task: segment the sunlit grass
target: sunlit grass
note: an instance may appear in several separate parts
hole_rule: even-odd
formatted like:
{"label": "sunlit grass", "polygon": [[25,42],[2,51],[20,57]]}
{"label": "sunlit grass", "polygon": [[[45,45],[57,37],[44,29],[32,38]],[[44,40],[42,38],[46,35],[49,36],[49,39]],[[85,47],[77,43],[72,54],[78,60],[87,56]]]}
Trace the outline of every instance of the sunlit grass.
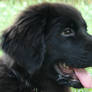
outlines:
{"label": "sunlit grass", "polygon": [[[2,30],[3,30],[13,23],[14,20],[17,16],[20,11],[21,11],[26,7],[30,5],[36,4],[38,3],[42,3],[43,1],[48,2],[53,2],[51,3],[56,2],[60,2],[60,0],[23,0],[25,1],[21,0],[4,0],[6,1],[2,0],[4,1],[0,1],[0,22],[1,20],[0,25],[0,35],[2,34]],[[80,10],[83,16],[87,23],[88,27],[88,32],[91,33],[92,33],[92,27],[91,29],[92,25],[92,3],[88,5],[88,4],[83,3],[85,2],[81,2],[84,0],[77,0],[75,3],[74,0],[73,0],[69,0],[73,2],[72,3],[72,5]],[[75,92],[92,92],[92,89],[79,89],[81,90],[76,89],[76,90],[72,88],[72,91]],[[92,72],[92,68],[90,68],[86,69],[90,72]],[[0,51],[0,56],[2,53],[2,51]],[[67,3],[71,4],[71,2],[67,2]],[[66,0],[61,0],[64,2]],[[67,0],[68,1],[70,1],[68,0]]]}

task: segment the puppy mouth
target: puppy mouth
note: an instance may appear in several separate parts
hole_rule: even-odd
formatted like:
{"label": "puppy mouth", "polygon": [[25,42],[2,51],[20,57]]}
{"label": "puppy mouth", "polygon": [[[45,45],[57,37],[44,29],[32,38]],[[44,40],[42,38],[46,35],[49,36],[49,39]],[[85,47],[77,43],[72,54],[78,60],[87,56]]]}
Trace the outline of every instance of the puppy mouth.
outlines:
{"label": "puppy mouth", "polygon": [[67,66],[64,62],[64,64],[59,63],[55,65],[55,69],[56,71],[59,75],[58,79],[56,80],[59,81],[63,79],[65,79],[69,81],[75,83],[73,82],[80,83],[83,87],[88,88],[92,88],[92,76],[83,68],[76,68]]}
{"label": "puppy mouth", "polygon": [[56,65],[55,64],[55,68],[57,72],[61,75],[63,76],[61,77],[66,76],[64,77],[69,77],[73,80],[77,80],[78,82],[78,78],[76,76],[72,67],[66,66],[66,64],[62,64],[60,63]]}

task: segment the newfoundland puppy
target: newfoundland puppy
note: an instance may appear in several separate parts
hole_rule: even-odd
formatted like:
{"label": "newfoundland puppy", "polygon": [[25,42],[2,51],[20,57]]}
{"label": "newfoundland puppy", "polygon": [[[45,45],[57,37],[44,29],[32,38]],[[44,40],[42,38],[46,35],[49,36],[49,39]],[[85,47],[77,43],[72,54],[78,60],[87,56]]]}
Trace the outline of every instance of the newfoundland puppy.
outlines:
{"label": "newfoundland puppy", "polygon": [[84,87],[88,88],[92,88],[92,78],[89,73],[88,74],[84,68],[92,66],[92,37],[87,32],[87,26],[85,21],[78,10],[69,5],[54,3],[55,4],[46,3],[42,3],[44,4],[35,5],[31,6],[22,12],[16,20],[10,27],[6,29],[2,37],[2,49],[4,53],[0,60],[0,92],[69,92],[68,86],[69,87],[80,88]]}

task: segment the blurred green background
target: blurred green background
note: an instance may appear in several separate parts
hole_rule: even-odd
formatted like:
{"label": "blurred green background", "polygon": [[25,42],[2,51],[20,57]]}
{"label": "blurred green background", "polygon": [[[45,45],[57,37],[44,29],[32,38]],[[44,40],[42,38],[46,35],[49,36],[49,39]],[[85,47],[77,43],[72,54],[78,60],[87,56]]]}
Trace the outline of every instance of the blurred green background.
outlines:
{"label": "blurred green background", "polygon": [[[0,25],[0,37],[2,34],[4,29],[6,28],[13,23],[14,20],[17,16],[20,11],[22,11],[22,10],[30,5],[36,4],[44,2],[49,2],[53,3],[56,2],[70,4],[75,7],[80,11],[81,11],[82,14],[87,23],[88,27],[88,31],[91,35],[92,33],[92,27],[91,29],[92,25],[92,0],[0,0],[0,22],[1,20]],[[92,92],[92,89],[76,89],[72,88],[72,91],[75,92]],[[90,68],[86,69],[92,74],[92,69]],[[1,56],[2,52],[0,49],[0,54]]]}

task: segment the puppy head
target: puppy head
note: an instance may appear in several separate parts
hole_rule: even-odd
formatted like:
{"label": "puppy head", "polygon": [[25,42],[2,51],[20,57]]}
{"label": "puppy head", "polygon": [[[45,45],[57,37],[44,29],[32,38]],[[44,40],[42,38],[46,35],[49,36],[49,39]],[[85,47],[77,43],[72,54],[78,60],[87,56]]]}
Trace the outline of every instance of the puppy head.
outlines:
{"label": "puppy head", "polygon": [[[51,78],[59,84],[62,85],[66,85],[76,87],[81,87],[80,81],[76,78],[74,71],[74,68],[82,68],[87,67],[92,65],[92,63],[90,63],[92,59],[91,57],[92,51],[91,46],[91,36],[87,34],[87,27],[85,22],[80,13],[74,8],[70,6],[62,4],[42,4],[40,5],[32,6],[27,9],[21,14],[17,20],[3,36],[3,40],[2,47],[4,51],[14,59],[16,63],[23,67],[31,74],[32,74],[36,71],[40,71],[40,69],[44,69],[42,71],[45,73],[48,78]],[[64,66],[68,65],[68,69]],[[46,73],[43,71],[47,71]]]}

